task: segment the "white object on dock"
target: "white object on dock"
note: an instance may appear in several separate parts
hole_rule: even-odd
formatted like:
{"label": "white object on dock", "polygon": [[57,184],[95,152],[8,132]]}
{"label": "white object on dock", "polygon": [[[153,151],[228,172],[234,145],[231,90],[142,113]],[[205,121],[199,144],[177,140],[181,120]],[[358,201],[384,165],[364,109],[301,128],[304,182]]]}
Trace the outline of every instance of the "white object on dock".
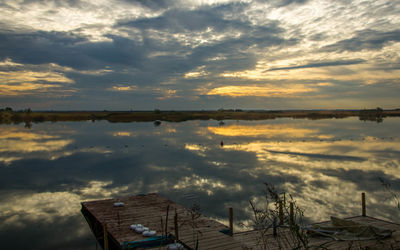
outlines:
{"label": "white object on dock", "polygon": [[173,244],[169,244],[167,247],[168,250],[179,250],[184,249],[183,245],[179,243],[171,243]]}
{"label": "white object on dock", "polygon": [[143,236],[148,237],[156,235],[156,231],[144,231],[142,234]]}
{"label": "white object on dock", "polygon": [[123,207],[125,205],[124,202],[116,202],[112,205],[114,205],[114,207]]}

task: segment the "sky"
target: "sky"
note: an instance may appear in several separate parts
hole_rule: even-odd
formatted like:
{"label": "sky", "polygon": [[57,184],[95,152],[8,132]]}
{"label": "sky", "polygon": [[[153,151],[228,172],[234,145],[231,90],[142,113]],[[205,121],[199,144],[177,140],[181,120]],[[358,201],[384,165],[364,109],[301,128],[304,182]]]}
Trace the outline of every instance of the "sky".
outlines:
{"label": "sky", "polygon": [[34,110],[150,110],[267,109],[325,109],[400,108],[400,1],[300,0],[256,0],[252,1],[216,0],[20,0],[0,0],[0,108],[9,107],[16,109],[30,108]]}

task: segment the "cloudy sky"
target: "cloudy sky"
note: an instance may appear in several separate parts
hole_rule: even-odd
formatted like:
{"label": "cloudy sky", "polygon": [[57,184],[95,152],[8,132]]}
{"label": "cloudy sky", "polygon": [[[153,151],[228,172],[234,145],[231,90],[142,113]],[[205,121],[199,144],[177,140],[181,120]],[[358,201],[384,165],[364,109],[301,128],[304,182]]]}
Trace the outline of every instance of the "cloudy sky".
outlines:
{"label": "cloudy sky", "polygon": [[192,0],[0,0],[0,107],[10,106],[17,109],[30,107],[35,110],[152,110],[156,108],[164,110],[214,109],[225,108],[260,109],[363,108],[400,108],[400,1],[300,0],[266,0],[242,1]]}

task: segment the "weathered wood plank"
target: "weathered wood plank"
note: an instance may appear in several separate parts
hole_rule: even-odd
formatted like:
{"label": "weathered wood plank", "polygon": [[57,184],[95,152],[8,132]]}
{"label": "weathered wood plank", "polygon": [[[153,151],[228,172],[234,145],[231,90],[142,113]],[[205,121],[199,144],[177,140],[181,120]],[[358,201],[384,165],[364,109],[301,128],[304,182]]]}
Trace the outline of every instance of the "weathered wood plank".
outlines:
{"label": "weathered wood plank", "polygon": [[[193,241],[192,230],[190,223],[192,217],[190,210],[156,194],[148,194],[129,197],[123,197],[116,199],[109,199],[97,201],[82,202],[82,211],[85,210],[91,216],[85,216],[88,222],[91,227],[98,227],[103,225],[107,225],[107,233],[116,248],[125,242],[132,242],[148,239],[130,229],[130,225],[139,223],[153,230],[157,230],[157,235],[162,235],[166,221],[166,210],[169,205],[170,216],[168,218],[168,224],[167,231],[173,235],[175,231],[174,216],[175,208],[179,216],[178,220],[180,240],[187,245],[194,246],[196,242]],[[219,230],[226,229],[224,225],[201,215],[196,220],[196,229],[202,232],[204,236],[199,237],[199,243],[204,246],[212,246],[226,245],[233,249],[239,247],[240,243],[236,242],[233,238],[219,232]],[[114,202],[123,202],[125,206],[119,207],[114,207]],[[164,226],[161,225],[161,217]],[[207,249],[202,247],[201,249]]]}

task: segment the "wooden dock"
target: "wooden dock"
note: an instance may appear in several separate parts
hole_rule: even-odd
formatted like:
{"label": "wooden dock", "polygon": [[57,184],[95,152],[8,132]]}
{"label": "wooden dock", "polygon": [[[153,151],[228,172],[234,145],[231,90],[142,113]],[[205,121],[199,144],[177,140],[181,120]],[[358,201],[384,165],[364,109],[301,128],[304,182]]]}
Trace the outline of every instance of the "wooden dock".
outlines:
{"label": "wooden dock", "polygon": [[[242,249],[242,245],[227,234],[220,232],[229,230],[225,225],[205,217],[197,213],[192,209],[186,208],[156,194],[148,194],[116,199],[111,199],[86,202],[82,202],[82,212],[98,242],[104,247],[104,241],[108,242],[108,249],[123,249],[159,247],[178,240],[188,249],[195,249],[197,243],[200,249]],[[157,238],[149,238],[135,232],[130,229],[130,224],[140,224],[157,231]],[[175,209],[178,216],[177,221],[178,232],[175,231]],[[117,202],[123,202],[125,206],[119,207],[113,206]],[[167,208],[169,212],[167,216]]]}
{"label": "wooden dock", "polygon": [[[293,249],[285,241],[290,233],[288,228],[278,228],[278,234],[274,237],[272,229],[267,231],[261,238],[259,231],[254,230],[243,232],[238,232],[230,236],[228,227],[220,223],[202,216],[196,209],[186,208],[157,194],[149,194],[113,199],[82,202],[82,212],[97,240],[104,249],[140,249],[147,248],[166,249],[166,245],[175,241],[179,242],[187,249],[201,249]],[[308,246],[313,249],[400,249],[400,225],[371,217],[365,215],[365,203],[362,215],[346,219],[394,231],[391,237],[382,240],[346,241],[339,241],[324,237],[308,237]],[[156,237],[145,237],[130,229],[130,225],[139,223],[158,232]],[[117,207],[113,205],[117,202],[124,202],[123,206]],[[330,222],[315,223],[321,225],[329,225]],[[263,239],[264,243],[259,240]]]}

